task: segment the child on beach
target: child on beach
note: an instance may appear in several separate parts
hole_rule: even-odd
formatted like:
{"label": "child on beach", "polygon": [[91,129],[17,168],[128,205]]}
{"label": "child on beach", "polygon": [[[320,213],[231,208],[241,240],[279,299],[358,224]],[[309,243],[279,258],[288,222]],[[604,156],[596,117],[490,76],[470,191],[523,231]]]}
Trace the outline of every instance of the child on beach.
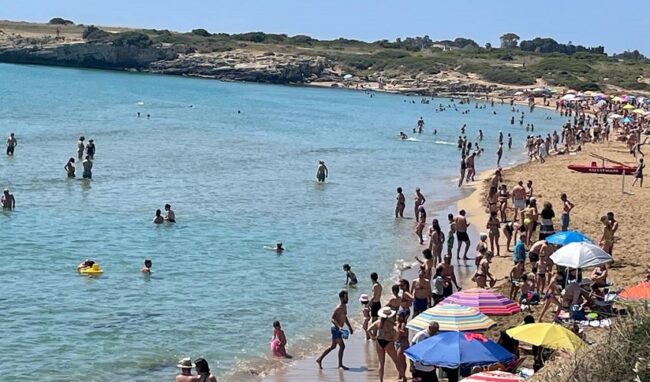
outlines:
{"label": "child on beach", "polygon": [[275,357],[287,358],[289,359],[293,357],[287,353],[285,347],[287,342],[284,332],[281,327],[280,322],[276,320],[273,323],[274,332],[273,333],[273,337],[270,344],[272,352]]}
{"label": "child on beach", "polygon": [[351,266],[348,264],[343,264],[343,269],[346,273],[346,280],[345,285],[347,286],[354,287],[357,285],[358,281],[356,276],[351,270]]}
{"label": "child on beach", "polygon": [[363,307],[362,312],[363,321],[362,326],[363,329],[366,334],[366,340],[370,340],[372,338],[368,335],[367,330],[370,319],[370,316],[369,299],[367,294],[361,294],[359,301]]}

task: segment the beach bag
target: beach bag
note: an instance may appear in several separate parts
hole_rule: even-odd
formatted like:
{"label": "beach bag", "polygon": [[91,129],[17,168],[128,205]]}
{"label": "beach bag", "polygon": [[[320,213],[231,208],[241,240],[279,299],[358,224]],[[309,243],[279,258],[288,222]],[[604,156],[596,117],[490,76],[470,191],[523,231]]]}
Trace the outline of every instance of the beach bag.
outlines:
{"label": "beach bag", "polygon": [[582,310],[580,305],[572,305],[570,308],[570,318],[575,321],[581,321],[586,320],[586,316],[584,310]]}

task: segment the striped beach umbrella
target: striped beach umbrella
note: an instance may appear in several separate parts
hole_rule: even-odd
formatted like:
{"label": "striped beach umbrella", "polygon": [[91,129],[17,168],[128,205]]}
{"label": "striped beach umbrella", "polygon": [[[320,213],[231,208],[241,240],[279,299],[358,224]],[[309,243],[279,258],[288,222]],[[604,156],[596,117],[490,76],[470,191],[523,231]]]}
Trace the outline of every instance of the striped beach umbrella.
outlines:
{"label": "striped beach umbrella", "polygon": [[630,287],[625,289],[617,296],[626,300],[650,300],[650,282],[642,282]]}
{"label": "striped beach umbrella", "polygon": [[517,303],[502,295],[493,291],[480,288],[474,288],[470,289],[464,290],[455,293],[443,300],[441,304],[455,304],[475,308],[482,313],[488,315],[511,315],[520,312],[521,308]]}
{"label": "striped beach umbrella", "polygon": [[461,382],[523,382],[525,378],[523,378],[511,373],[500,371],[488,371],[475,374],[461,380]]}
{"label": "striped beach umbrella", "polygon": [[429,324],[434,321],[438,323],[440,331],[477,331],[486,330],[497,324],[494,321],[474,308],[452,304],[438,305],[423,312],[408,322],[407,327],[413,330],[422,330],[428,327]]}

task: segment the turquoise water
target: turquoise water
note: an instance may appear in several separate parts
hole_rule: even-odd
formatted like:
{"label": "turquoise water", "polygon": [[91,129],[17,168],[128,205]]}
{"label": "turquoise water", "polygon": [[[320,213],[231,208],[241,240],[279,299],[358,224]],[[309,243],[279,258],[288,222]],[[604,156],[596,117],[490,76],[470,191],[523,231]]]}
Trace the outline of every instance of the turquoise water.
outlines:
{"label": "turquoise water", "polygon": [[[479,169],[494,166],[497,129],[512,133],[518,144],[527,132],[509,124],[511,114],[508,106],[472,110],[467,116],[452,110],[434,114],[434,105],[448,100],[435,100],[428,105],[405,103],[406,96],[380,95],[371,98],[361,92],[230,83],[173,77],[41,67],[0,65],[0,134],[15,132],[19,142],[14,158],[0,157],[0,185],[10,187],[16,196],[17,210],[0,214],[0,247],[3,260],[0,266],[0,365],[21,365],[3,370],[3,379],[16,380],[28,370],[42,380],[168,380],[177,370],[173,367],[179,358],[205,356],[219,376],[265,359],[273,320],[280,319],[289,338],[291,350],[301,355],[329,334],[328,317],[345,278],[340,266],[349,261],[362,282],[351,298],[353,311],[357,309],[356,296],[369,288],[368,273],[378,271],[384,281],[392,275],[395,260],[415,256],[413,220],[393,220],[394,187],[403,186],[408,198],[407,214],[412,216],[411,194],[419,185],[428,199],[429,210],[445,211],[451,200],[459,195],[454,183],[458,158],[455,142],[460,125],[467,123],[469,137],[475,137],[480,127],[485,133],[486,156],[478,161]],[[75,154],[78,135],[95,139],[97,151],[92,183],[66,179],[63,165]],[[100,262],[106,274],[97,280],[76,275],[75,266],[86,257]],[[151,221],[155,210],[170,202],[178,216],[176,225],[154,226]],[[420,115],[428,122],[420,142],[397,140],[399,130],[409,133]],[[526,117],[541,134],[555,127],[543,110]],[[316,161],[325,160],[331,172],[327,184],[315,184]],[[154,274],[147,279],[138,272],[144,258],[152,258]],[[288,251],[279,256],[267,248],[282,239]],[[521,150],[506,154],[502,165],[519,159]],[[135,118],[138,111],[152,118]]]}

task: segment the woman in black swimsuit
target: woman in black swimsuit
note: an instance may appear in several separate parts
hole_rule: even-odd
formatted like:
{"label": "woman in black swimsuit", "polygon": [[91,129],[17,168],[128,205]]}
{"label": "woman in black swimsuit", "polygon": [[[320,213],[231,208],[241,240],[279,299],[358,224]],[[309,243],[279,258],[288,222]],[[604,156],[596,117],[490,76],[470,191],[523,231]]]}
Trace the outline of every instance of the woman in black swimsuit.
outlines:
{"label": "woman in black swimsuit", "polygon": [[[376,350],[378,355],[379,365],[379,381],[383,382],[386,354],[392,359],[398,371],[400,380],[406,380],[401,362],[397,355],[394,343],[398,336],[395,320],[396,312],[389,307],[384,307],[379,311],[378,315],[380,319],[374,322],[367,330],[368,335],[376,340]],[[376,330],[376,337],[373,336],[373,330]]]}

